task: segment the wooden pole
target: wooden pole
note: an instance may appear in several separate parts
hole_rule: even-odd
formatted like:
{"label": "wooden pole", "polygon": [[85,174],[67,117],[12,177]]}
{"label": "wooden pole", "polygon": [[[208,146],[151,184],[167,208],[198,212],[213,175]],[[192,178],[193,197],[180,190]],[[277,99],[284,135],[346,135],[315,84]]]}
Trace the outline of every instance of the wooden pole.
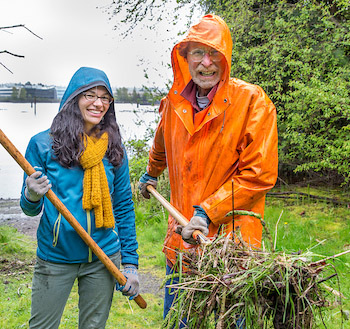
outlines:
{"label": "wooden pole", "polygon": [[[150,192],[164,207],[170,214],[180,225],[185,226],[189,223],[189,222],[186,217],[185,217],[172,205],[152,186],[148,184],[147,188],[148,192]],[[200,243],[208,244],[211,241],[205,236],[204,236],[202,232],[198,230],[197,230],[192,233],[194,239],[199,239]]]}

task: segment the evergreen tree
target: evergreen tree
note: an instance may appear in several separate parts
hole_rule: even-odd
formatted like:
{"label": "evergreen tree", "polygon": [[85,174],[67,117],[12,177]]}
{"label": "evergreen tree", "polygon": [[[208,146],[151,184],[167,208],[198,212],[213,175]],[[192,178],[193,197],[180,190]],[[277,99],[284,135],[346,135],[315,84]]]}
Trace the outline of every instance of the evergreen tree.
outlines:
{"label": "evergreen tree", "polygon": [[16,87],[12,87],[12,94],[11,98],[14,100],[17,100],[18,99],[18,95],[19,91],[18,90]]}

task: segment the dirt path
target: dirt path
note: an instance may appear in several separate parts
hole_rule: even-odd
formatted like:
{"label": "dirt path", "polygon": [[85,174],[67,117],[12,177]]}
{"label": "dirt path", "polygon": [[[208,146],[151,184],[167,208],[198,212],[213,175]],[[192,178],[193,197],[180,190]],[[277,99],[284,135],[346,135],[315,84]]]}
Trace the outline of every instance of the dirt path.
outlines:
{"label": "dirt path", "polygon": [[[22,211],[19,205],[19,200],[15,199],[0,199],[0,225],[6,225],[14,227],[21,233],[26,235],[30,237],[34,240],[36,239],[36,231],[40,220],[40,216],[30,217],[25,215]],[[139,273],[140,280],[141,294],[150,293],[162,297],[163,295],[163,289],[160,289],[162,279],[156,276],[152,275],[152,273],[140,270]],[[139,256],[142,258],[142,255]]]}

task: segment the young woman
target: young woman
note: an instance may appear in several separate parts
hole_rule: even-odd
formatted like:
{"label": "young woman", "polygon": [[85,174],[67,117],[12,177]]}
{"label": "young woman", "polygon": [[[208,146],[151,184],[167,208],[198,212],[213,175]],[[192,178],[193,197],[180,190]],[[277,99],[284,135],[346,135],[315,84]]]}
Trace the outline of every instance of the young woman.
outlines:
{"label": "young woman", "polygon": [[25,174],[21,198],[21,207],[25,214],[32,216],[42,213],[37,233],[38,246],[32,286],[32,299],[30,328],[58,328],[64,308],[74,282],[78,278],[79,306],[79,328],[104,328],[109,314],[116,281],[69,224],[44,195],[51,188],[87,232],[118,268],[123,264],[124,274],[128,279],[126,285],[118,288],[123,294],[134,298],[139,293],[139,282],[137,273],[138,261],[134,211],[129,176],[127,156],[122,142],[115,115],[112,89],[105,73],[93,68],[82,67],[73,76],[62,99],[58,113],[54,119],[50,129],[42,132],[31,138],[26,153],[26,158],[37,171],[28,178]]}

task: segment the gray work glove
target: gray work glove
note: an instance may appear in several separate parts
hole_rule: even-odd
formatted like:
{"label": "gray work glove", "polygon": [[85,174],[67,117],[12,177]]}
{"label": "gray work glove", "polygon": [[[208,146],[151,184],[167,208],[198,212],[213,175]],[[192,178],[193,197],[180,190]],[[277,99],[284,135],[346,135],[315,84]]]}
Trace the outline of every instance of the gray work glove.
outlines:
{"label": "gray work glove", "polygon": [[127,278],[127,283],[123,286],[121,286],[117,281],[116,285],[116,289],[120,291],[121,291],[124,296],[129,296],[129,300],[133,300],[139,293],[139,280],[136,266],[132,264],[124,264],[124,268],[122,272],[125,277]]}
{"label": "gray work glove", "polygon": [[193,216],[188,224],[182,228],[181,232],[182,238],[184,241],[190,244],[198,244],[198,241],[195,240],[192,235],[195,230],[198,230],[202,232],[205,237],[209,234],[209,225],[210,221],[209,218],[201,207],[195,206],[196,209]]}
{"label": "gray work glove", "polygon": [[154,187],[156,190],[157,186],[157,179],[158,178],[150,176],[146,171],[140,178],[138,187],[143,197],[147,199],[150,199],[150,195],[148,191],[147,190],[147,186],[150,185]]}
{"label": "gray work glove", "polygon": [[25,196],[29,201],[36,202],[40,200],[52,186],[50,182],[47,177],[48,176],[43,175],[42,177],[42,171],[36,171],[31,175],[27,177],[25,182],[26,184],[25,190],[24,192]]}

